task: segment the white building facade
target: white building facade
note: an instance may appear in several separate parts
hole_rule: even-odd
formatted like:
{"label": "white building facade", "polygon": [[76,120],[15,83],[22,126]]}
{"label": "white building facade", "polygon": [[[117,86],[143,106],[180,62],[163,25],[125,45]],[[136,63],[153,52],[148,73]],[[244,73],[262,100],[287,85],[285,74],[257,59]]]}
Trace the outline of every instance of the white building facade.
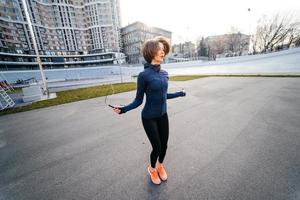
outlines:
{"label": "white building facade", "polygon": [[[120,6],[118,0],[26,0],[29,13],[32,22],[38,48],[43,62],[47,63],[45,67],[48,68],[56,67],[91,66],[113,63],[115,57],[115,53],[119,53],[121,44],[120,31],[121,18],[120,17]],[[25,15],[22,0],[0,0],[0,61],[6,70],[13,69],[26,68],[25,64],[37,67],[35,61],[33,45]]]}

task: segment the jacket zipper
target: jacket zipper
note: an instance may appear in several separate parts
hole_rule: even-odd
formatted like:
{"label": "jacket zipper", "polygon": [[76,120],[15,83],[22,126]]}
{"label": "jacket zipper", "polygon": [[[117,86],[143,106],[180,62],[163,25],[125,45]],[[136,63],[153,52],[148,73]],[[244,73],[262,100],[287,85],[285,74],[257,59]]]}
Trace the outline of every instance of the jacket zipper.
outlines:
{"label": "jacket zipper", "polygon": [[161,99],[162,103],[161,104],[161,116],[163,113],[162,114],[163,108],[163,83],[161,75],[160,75],[161,89]]}

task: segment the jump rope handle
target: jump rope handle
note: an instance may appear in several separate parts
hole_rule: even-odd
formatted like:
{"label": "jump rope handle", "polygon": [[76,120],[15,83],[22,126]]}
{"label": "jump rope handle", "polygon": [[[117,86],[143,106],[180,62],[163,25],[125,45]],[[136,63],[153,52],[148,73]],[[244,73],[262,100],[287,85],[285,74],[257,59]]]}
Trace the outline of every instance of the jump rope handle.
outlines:
{"label": "jump rope handle", "polygon": [[[112,108],[116,108],[116,107],[109,104],[108,106]],[[125,105],[120,105],[120,107],[123,107]]]}

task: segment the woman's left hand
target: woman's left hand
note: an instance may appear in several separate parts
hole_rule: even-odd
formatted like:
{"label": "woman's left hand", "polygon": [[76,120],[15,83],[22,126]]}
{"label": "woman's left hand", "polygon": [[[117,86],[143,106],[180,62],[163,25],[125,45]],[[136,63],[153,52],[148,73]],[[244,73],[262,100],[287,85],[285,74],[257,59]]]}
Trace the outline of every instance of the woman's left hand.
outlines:
{"label": "woman's left hand", "polygon": [[183,97],[186,96],[186,93],[183,89],[181,92],[181,96]]}

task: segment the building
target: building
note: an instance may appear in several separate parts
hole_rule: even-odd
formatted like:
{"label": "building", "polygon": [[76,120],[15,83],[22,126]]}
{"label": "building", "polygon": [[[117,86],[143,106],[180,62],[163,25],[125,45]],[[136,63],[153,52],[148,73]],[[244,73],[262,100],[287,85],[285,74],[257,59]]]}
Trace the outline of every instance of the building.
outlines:
{"label": "building", "polygon": [[177,44],[174,44],[172,47],[172,53],[169,57],[168,61],[171,62],[182,62],[194,60],[199,59],[197,58],[196,49],[196,45],[190,41],[188,42],[181,43]]}
{"label": "building", "polygon": [[171,43],[171,38],[172,32],[160,28],[148,26],[145,24],[141,22],[135,22],[121,29],[121,34],[123,46],[123,51],[121,52],[125,53],[126,58],[127,62],[131,64],[135,64],[144,62],[144,60],[141,52],[143,44],[147,39],[149,39],[153,38],[157,36],[162,36],[168,38]]}
{"label": "building", "polygon": [[176,57],[188,58],[192,58],[196,57],[196,45],[193,43],[189,41],[189,42],[182,43],[173,45],[172,50],[173,48],[173,56]]}
{"label": "building", "polygon": [[[118,0],[108,0],[104,1],[100,0],[26,0],[34,30],[41,59],[45,68],[96,66],[114,63],[119,55],[121,42],[120,33],[120,8]],[[33,69],[38,67],[27,21],[25,17],[24,5],[22,0],[0,0],[0,61],[2,70]]]}
{"label": "building", "polygon": [[205,48],[206,48],[208,52],[208,56],[219,57],[227,57],[234,56],[247,55],[249,51],[250,36],[240,33],[230,33],[232,34],[217,35],[206,37],[204,40]]}

